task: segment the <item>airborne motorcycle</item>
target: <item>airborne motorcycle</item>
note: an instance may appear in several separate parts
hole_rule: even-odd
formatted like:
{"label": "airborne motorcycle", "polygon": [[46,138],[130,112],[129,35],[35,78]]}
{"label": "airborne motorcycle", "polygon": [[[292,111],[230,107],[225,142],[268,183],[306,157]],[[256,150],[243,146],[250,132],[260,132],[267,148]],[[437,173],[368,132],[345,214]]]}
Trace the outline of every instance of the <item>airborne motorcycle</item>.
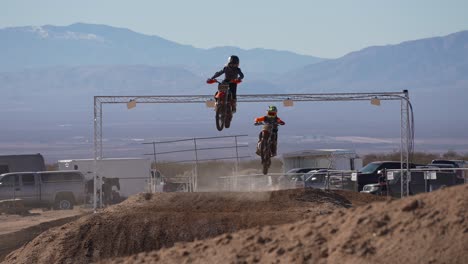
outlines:
{"label": "airborne motorcycle", "polygon": [[271,122],[257,122],[253,124],[257,126],[259,125],[263,125],[263,129],[261,133],[261,137],[259,145],[259,149],[261,160],[263,167],[263,173],[265,176],[268,172],[271,163],[271,157],[273,156],[273,152],[272,148],[273,144],[277,144],[276,139],[277,135],[274,134],[278,132],[273,131],[276,126],[281,123],[275,121]]}
{"label": "airborne motorcycle", "polygon": [[[233,101],[231,93],[229,87],[229,83],[220,82],[216,79],[210,79],[206,82],[210,84],[214,83],[218,83],[218,91],[215,95],[216,103],[215,108],[216,114],[215,116],[216,126],[219,131],[223,130],[223,128],[229,128],[230,126],[233,115]],[[242,81],[237,79],[230,82],[236,83],[240,83]]]}

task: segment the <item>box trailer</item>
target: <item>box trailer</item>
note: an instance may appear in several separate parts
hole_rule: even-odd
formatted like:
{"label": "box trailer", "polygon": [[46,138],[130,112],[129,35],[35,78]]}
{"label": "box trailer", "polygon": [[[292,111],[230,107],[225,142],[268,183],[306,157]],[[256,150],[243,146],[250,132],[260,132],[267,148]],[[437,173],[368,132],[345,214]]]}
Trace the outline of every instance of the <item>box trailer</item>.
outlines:
{"label": "box trailer", "polygon": [[[106,179],[110,179],[115,183],[119,185],[120,190],[114,190],[118,192],[121,197],[128,197],[135,194],[146,191],[149,191],[149,186],[151,179],[151,160],[143,158],[105,158],[97,161],[96,171],[98,176],[105,183]],[[79,170],[84,176],[88,183],[92,186],[92,182],[94,178],[94,159],[72,159],[70,160],[59,160],[58,165],[60,170]],[[119,179],[115,181],[114,179]]]}
{"label": "box trailer", "polygon": [[362,166],[362,159],[358,156],[354,150],[340,149],[317,149],[313,150],[307,150],[288,153],[282,155],[283,165],[283,171],[286,172],[295,168],[327,168],[335,170],[359,170]]}
{"label": "box trailer", "polygon": [[36,171],[45,171],[46,169],[44,158],[41,154],[25,154],[23,155],[0,155],[0,174],[13,172]]}

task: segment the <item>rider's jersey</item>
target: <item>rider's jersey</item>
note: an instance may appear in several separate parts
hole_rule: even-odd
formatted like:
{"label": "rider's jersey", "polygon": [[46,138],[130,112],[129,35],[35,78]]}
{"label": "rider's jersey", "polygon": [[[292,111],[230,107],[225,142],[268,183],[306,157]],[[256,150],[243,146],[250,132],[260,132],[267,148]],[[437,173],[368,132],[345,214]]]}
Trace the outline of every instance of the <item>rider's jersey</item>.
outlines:
{"label": "rider's jersey", "polygon": [[284,125],[285,123],[285,122],[281,120],[278,116],[274,117],[266,116],[264,116],[255,118],[255,123],[263,122],[267,124],[263,126],[263,129],[266,130],[268,126],[272,124],[273,126],[273,128],[277,128],[278,124]]}
{"label": "rider's jersey", "polygon": [[228,82],[235,79],[241,79],[241,81],[244,77],[244,75],[242,72],[240,68],[236,67],[225,66],[223,69],[215,73],[211,79],[214,79],[222,75],[223,74],[225,74],[225,80],[223,80]]}

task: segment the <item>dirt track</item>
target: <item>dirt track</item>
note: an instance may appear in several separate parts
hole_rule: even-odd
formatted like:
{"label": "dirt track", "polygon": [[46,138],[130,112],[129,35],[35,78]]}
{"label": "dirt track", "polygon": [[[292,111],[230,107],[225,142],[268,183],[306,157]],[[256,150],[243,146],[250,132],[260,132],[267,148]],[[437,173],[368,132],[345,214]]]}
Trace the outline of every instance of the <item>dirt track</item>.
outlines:
{"label": "dirt track", "polygon": [[189,243],[180,243],[171,248],[149,253],[141,253],[135,256],[104,261],[102,263],[154,263],[160,261],[166,263],[331,263],[468,263],[468,185],[463,185],[405,199],[372,204],[348,210],[339,210],[330,215],[312,215],[310,219],[290,224],[249,229],[230,234],[225,234],[211,239]]}
{"label": "dirt track", "polygon": [[12,251],[19,248],[43,232],[53,227],[60,226],[66,223],[73,221],[90,212],[88,209],[75,208],[74,210],[47,210],[38,208],[34,209],[22,207],[16,208],[7,208],[10,210],[2,210],[3,214],[0,214],[0,262]]}
{"label": "dirt track", "polygon": [[19,208],[22,210],[18,213],[14,214],[0,214],[0,236],[6,234],[19,231],[23,229],[27,228],[44,223],[64,218],[67,218],[80,215],[83,215],[92,211],[92,209],[86,209],[76,208],[72,210],[47,210],[38,208],[34,209],[28,208]]}
{"label": "dirt track", "polygon": [[232,193],[166,193],[151,195],[141,195],[133,197],[121,204],[109,208],[100,213],[83,217],[74,222],[47,231],[20,249],[9,255],[6,260],[7,263],[87,263],[113,257],[126,256],[173,246],[176,242],[200,240],[253,227],[277,225],[299,221],[320,215],[327,215],[338,209],[348,208],[353,204],[362,204],[383,199],[375,196],[343,192],[325,192],[318,190],[285,190],[273,192]]}
{"label": "dirt track", "polygon": [[51,228],[63,225],[67,223],[75,220],[81,217],[81,215],[76,215],[74,216],[66,217],[53,220],[49,221],[45,221],[40,223],[17,231],[4,234],[0,235],[0,262],[5,258],[7,254],[16,249],[27,243],[43,232]]}
{"label": "dirt track", "polygon": [[[465,263],[468,258],[468,185],[463,185],[405,199],[369,203],[383,198],[351,192],[326,192],[318,190],[287,190],[271,192],[237,193],[169,193],[135,196],[119,205],[111,207],[97,214],[86,216],[66,225],[49,230],[7,257],[5,263],[89,263],[93,262],[112,263],[254,263],[298,263]],[[348,209],[352,204],[361,206]]]}

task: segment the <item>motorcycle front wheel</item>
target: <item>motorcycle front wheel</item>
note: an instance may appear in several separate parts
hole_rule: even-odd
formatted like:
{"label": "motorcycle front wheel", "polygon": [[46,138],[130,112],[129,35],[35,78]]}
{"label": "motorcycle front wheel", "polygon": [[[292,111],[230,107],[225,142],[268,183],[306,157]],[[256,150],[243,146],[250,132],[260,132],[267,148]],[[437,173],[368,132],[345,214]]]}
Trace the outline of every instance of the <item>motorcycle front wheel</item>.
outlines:
{"label": "motorcycle front wheel", "polygon": [[271,162],[271,154],[270,145],[269,145],[267,140],[263,140],[262,138],[261,149],[261,156],[263,168],[263,174],[266,175],[270,166]]}
{"label": "motorcycle front wheel", "polygon": [[222,105],[218,105],[216,109],[215,119],[216,123],[216,127],[218,131],[222,131],[225,125],[225,111],[223,106]]}
{"label": "motorcycle front wheel", "polygon": [[271,162],[271,161],[268,157],[268,160],[263,163],[263,174],[266,175],[268,174],[268,172]]}
{"label": "motorcycle front wheel", "polygon": [[232,109],[229,105],[226,110],[225,120],[224,124],[225,128],[229,128],[232,120],[233,115],[232,110]]}

